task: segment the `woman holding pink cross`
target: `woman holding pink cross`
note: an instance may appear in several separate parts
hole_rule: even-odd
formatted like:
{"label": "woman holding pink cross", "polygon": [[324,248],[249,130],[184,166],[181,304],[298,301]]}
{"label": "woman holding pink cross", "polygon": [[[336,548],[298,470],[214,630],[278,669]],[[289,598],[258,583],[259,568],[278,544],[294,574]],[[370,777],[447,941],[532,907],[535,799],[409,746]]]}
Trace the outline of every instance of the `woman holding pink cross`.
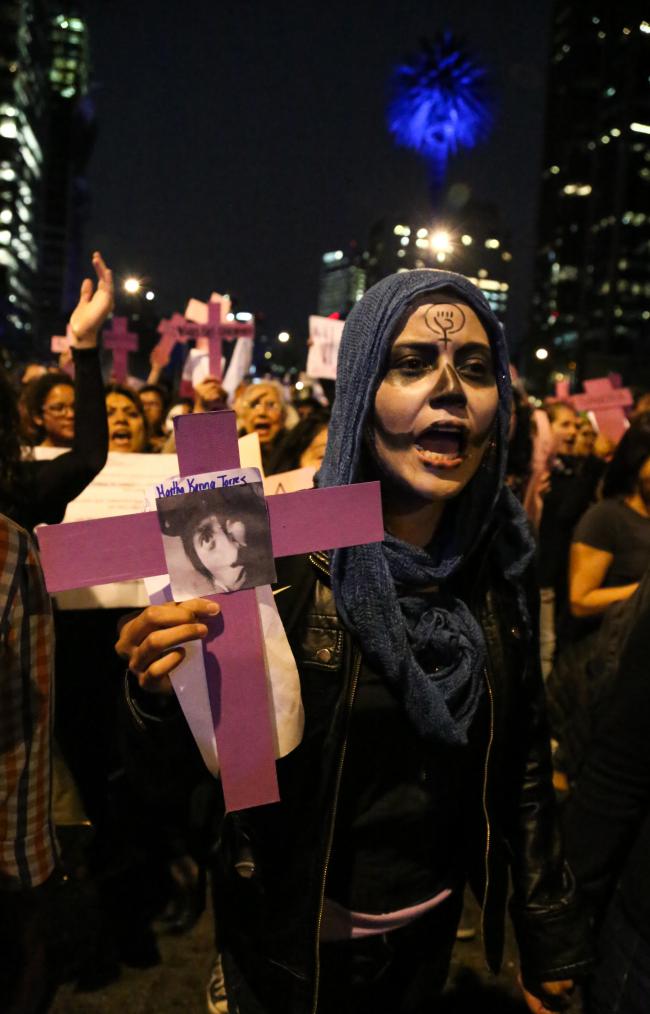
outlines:
{"label": "woman holding pink cross", "polygon": [[[524,997],[533,1014],[566,1008],[573,981],[589,965],[586,928],[558,837],[535,621],[537,607],[531,568],[533,545],[521,507],[504,483],[511,390],[503,330],[482,295],[466,278],[446,272],[419,270],[391,275],[372,288],[354,308],[345,326],[338,364],[337,392],[318,485],[337,486],[379,478],[384,511],[385,542],[279,560],[277,604],[299,669],[306,724],[302,744],[278,763],[281,803],[224,815],[215,846],[214,899],[230,1010],[239,1014],[345,1014],[386,1011],[416,1014],[433,1007],[444,983],[467,882],[482,903],[485,956],[495,971],[501,962],[508,877],[512,878],[510,909],[519,945]],[[205,618],[219,610],[214,602],[199,600],[150,608],[124,626],[116,649],[129,663],[128,687],[137,744],[168,794],[185,792],[197,753],[178,716],[168,677],[185,653],[179,643],[206,636]],[[169,751],[156,754],[156,740]]]}

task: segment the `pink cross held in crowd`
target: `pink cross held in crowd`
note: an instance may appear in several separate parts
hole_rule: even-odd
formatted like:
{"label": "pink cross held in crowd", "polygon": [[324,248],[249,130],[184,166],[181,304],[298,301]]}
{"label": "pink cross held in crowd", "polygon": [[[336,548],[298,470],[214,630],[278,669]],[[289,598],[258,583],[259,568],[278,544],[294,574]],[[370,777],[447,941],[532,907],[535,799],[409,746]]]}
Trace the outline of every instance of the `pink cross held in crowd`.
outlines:
{"label": "pink cross held in crowd", "polygon": [[[271,719],[258,606],[254,588],[226,594],[208,596],[218,602],[222,612],[206,622],[209,629],[203,648],[211,710],[221,767],[222,783],[227,810],[238,810],[279,800]],[[167,574],[167,569],[157,512],[145,513],[43,527],[38,532],[43,567],[49,592]],[[379,482],[287,493],[266,498],[274,555],[279,557],[384,540]],[[234,412],[224,411],[178,417],[175,421],[180,474],[184,476],[240,467]]]}
{"label": "pink cross held in crowd", "polygon": [[104,348],[112,350],[113,356],[113,365],[112,372],[118,382],[123,383],[128,377],[128,353],[138,350],[138,334],[128,331],[128,319],[124,317],[112,317],[112,330],[103,330],[103,342]]}
{"label": "pink cross held in crowd", "polygon": [[222,347],[223,341],[233,341],[239,338],[254,339],[254,322],[239,322],[227,320],[228,311],[222,320],[222,310],[231,304],[215,293],[206,304],[193,298],[189,301],[185,311],[185,317],[187,321],[195,322],[200,327],[196,337],[207,339],[209,358],[209,374],[222,380]]}
{"label": "pink cross held in crowd", "polygon": [[[65,336],[56,335],[51,337],[50,350],[54,353],[58,355],[64,354],[70,350],[71,331],[68,324]],[[63,372],[67,373],[73,379],[75,372],[74,367],[74,363],[71,357],[62,368]]]}
{"label": "pink cross held in crowd", "polygon": [[583,412],[593,412],[599,430],[615,442],[619,441],[627,428],[626,409],[632,406],[633,398],[629,389],[622,387],[621,377],[616,373],[608,376],[584,381],[583,385],[585,393],[572,396],[571,400],[576,410]]}

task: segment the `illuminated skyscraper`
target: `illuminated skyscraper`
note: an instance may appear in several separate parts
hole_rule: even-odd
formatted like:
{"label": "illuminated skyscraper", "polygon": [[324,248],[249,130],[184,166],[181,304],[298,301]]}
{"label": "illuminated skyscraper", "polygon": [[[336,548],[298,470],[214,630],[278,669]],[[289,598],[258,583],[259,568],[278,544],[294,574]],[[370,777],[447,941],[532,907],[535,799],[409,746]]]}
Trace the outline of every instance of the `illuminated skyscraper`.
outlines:
{"label": "illuminated skyscraper", "polygon": [[47,132],[44,148],[45,157],[38,299],[38,326],[42,339],[60,331],[77,301],[79,280],[86,272],[82,259],[82,231],[87,209],[88,197],[85,170],[94,140],[94,107],[88,91],[89,62],[87,29],[83,17],[83,5],[67,1],[49,5],[57,12],[50,15],[49,102]]}
{"label": "illuminated skyscraper", "polygon": [[47,117],[48,96],[47,61],[49,47],[47,5],[44,0],[16,0],[0,4],[0,343],[17,348],[31,346],[34,325],[38,266],[38,225],[40,220],[43,167],[43,138]]}
{"label": "illuminated skyscraper", "polygon": [[396,271],[417,268],[436,268],[459,272],[466,275],[480,288],[499,319],[505,321],[508,299],[510,266],[512,259],[508,240],[502,232],[495,207],[471,201],[462,210],[448,211],[425,224],[403,223],[390,224],[383,219],[375,224],[371,231],[367,252],[363,255],[368,287],[387,275]]}
{"label": "illuminated skyscraper", "polygon": [[46,351],[50,335],[61,327],[65,316],[65,286],[79,220],[79,189],[83,190],[82,169],[89,151],[88,114],[82,103],[87,90],[88,65],[86,32],[77,3],[47,0],[13,0],[0,4],[0,342],[23,356]]}
{"label": "illuminated skyscraper", "polygon": [[588,3],[557,0],[554,7],[534,307],[534,343],[550,347],[557,367],[574,360],[582,375],[596,375],[618,365],[629,373],[647,364],[650,330],[650,8],[636,0],[592,0]]}

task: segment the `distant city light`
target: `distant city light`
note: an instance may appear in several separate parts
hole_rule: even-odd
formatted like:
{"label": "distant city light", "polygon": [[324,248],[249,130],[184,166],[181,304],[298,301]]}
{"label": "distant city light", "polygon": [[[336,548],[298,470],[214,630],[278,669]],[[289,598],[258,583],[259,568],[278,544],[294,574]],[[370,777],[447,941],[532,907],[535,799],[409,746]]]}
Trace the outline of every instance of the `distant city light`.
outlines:
{"label": "distant city light", "polygon": [[500,243],[498,239],[494,238],[489,238],[485,240],[485,247],[488,249],[497,249],[500,247]]}
{"label": "distant city light", "polygon": [[14,139],[17,135],[17,127],[15,122],[11,119],[4,119],[0,124],[0,136],[1,136],[7,139]]}
{"label": "distant city light", "polygon": [[[644,124],[637,122],[632,122],[630,125],[630,129],[634,132],[642,133],[646,134],[650,134],[650,125]],[[1,127],[0,132],[1,134]]]}
{"label": "distant city light", "polygon": [[430,238],[430,245],[433,252],[440,253],[447,253],[452,251],[452,246],[451,237],[448,231],[443,229],[433,231]]}
{"label": "distant city light", "polygon": [[264,354],[264,358],[269,361],[272,357],[272,353],[270,351],[266,351]]}
{"label": "distant city light", "polygon": [[148,290],[145,295],[145,299],[149,301],[151,301],[155,298],[155,294],[152,290]]}
{"label": "distant city light", "polygon": [[548,349],[541,347],[535,350],[535,356],[538,360],[542,361],[547,359],[549,355]]}
{"label": "distant city light", "polygon": [[236,313],[236,319],[239,321],[249,321],[253,319],[253,314],[249,312],[245,311],[241,311]]}
{"label": "distant city light", "polygon": [[295,387],[297,391],[302,391],[304,388],[305,384],[300,380],[296,382]]}
{"label": "distant city light", "polygon": [[287,343],[290,339],[290,335],[288,332],[284,331],[278,334],[278,341],[282,343]]}
{"label": "distant city light", "polygon": [[235,317],[234,313],[230,312],[226,315],[226,319],[229,321],[233,321],[235,318]]}
{"label": "distant city light", "polygon": [[468,246],[472,244],[473,240],[471,236],[467,234],[465,234],[461,236],[461,241],[463,245]]}
{"label": "distant city light", "polygon": [[12,211],[9,209],[3,209],[0,213],[0,223],[7,224],[11,222],[13,217]]}
{"label": "distant city light", "polygon": [[646,21],[642,21],[639,27],[642,33],[650,34],[650,22]]}
{"label": "distant city light", "polygon": [[137,278],[133,277],[129,277],[125,279],[123,285],[124,291],[131,295],[135,294],[139,291],[141,287],[141,283]]}

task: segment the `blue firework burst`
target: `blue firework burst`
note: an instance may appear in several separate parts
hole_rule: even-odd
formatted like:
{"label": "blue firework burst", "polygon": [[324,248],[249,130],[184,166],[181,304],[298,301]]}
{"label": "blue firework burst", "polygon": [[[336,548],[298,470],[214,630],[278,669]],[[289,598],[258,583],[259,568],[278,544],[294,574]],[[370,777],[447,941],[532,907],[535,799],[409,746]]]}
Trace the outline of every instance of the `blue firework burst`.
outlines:
{"label": "blue firework burst", "polygon": [[464,46],[448,31],[423,44],[421,52],[409,61],[396,67],[390,82],[390,98],[387,113],[389,130],[398,144],[416,151],[429,162],[434,178],[439,185],[443,181],[449,157],[462,148],[473,148],[486,137],[493,123],[493,111],[486,69],[474,61]]}

